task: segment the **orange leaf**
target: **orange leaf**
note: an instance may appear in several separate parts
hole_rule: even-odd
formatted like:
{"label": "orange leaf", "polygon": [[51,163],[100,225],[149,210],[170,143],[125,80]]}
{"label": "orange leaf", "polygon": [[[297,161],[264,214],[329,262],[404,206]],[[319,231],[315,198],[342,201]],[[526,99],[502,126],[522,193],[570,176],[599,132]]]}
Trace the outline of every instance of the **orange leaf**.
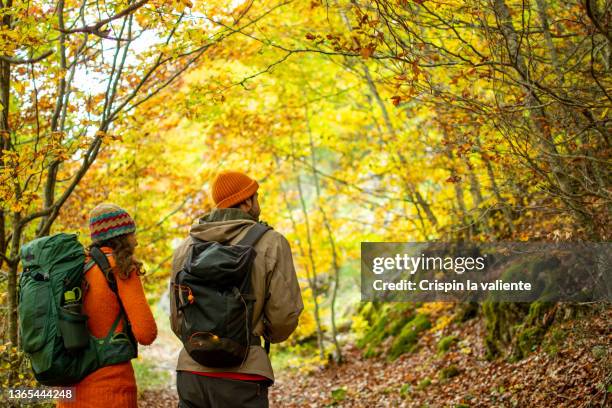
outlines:
{"label": "orange leaf", "polygon": [[361,47],[360,53],[362,57],[362,58],[367,59],[371,57],[373,55],[374,51],[374,47],[370,46],[362,48]]}

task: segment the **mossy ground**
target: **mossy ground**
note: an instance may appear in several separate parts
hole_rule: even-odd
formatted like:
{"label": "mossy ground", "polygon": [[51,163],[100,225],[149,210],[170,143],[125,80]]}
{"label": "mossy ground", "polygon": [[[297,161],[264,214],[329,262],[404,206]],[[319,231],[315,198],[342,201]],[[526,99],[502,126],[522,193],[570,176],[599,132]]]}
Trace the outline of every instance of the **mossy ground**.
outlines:
{"label": "mossy ground", "polygon": [[417,314],[414,318],[404,325],[401,331],[394,340],[388,355],[390,359],[395,359],[404,353],[414,351],[421,332],[431,327],[431,323],[425,314]]}
{"label": "mossy ground", "polygon": [[452,345],[456,343],[458,341],[458,337],[454,335],[450,335],[442,338],[440,340],[437,345],[438,354],[443,354],[449,351]]}
{"label": "mossy ground", "polygon": [[406,336],[405,326],[415,318],[415,311],[416,305],[407,303],[389,304],[383,304],[367,303],[360,309],[360,316],[371,324],[368,329],[357,341],[357,346],[361,348],[365,349],[364,354],[367,357],[373,357],[381,354],[381,345],[387,339]]}

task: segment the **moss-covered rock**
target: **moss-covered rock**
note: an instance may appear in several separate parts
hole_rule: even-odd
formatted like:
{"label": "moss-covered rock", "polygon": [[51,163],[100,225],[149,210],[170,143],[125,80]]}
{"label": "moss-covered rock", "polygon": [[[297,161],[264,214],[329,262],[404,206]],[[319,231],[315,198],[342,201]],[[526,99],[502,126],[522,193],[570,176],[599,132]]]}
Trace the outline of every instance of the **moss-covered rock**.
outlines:
{"label": "moss-covered rock", "polygon": [[431,324],[426,314],[418,314],[411,320],[405,324],[400,332],[394,340],[388,355],[390,359],[395,359],[404,353],[413,351],[421,332],[430,328]]}
{"label": "moss-covered rock", "polygon": [[567,334],[565,330],[561,328],[554,328],[548,333],[543,342],[543,350],[551,356],[556,356],[560,348],[565,341]]}
{"label": "moss-covered rock", "polygon": [[451,346],[458,341],[458,340],[457,336],[453,335],[449,335],[451,336],[447,336],[440,339],[437,345],[437,350],[439,354],[443,354],[449,351]]}
{"label": "moss-covered rock", "polygon": [[457,308],[457,312],[454,318],[455,322],[463,323],[469,320],[478,316],[479,306],[478,302],[468,302],[463,304],[462,304]]}
{"label": "moss-covered rock", "polygon": [[381,354],[380,346],[385,339],[398,336],[401,331],[407,323],[413,319],[414,313],[415,305],[410,303],[395,303],[393,304],[386,304],[376,308],[362,308],[360,313],[363,313],[363,317],[371,320],[372,322],[369,328],[357,342],[357,346],[361,348],[365,348],[364,357],[373,357]]}
{"label": "moss-covered rock", "polygon": [[[524,357],[536,348],[542,341],[552,321],[560,315],[559,310],[553,300],[558,298],[558,288],[572,284],[567,279],[581,280],[574,273],[585,268],[575,268],[572,262],[561,262],[554,253],[548,254],[538,253],[531,256],[528,255],[515,261],[506,268],[501,277],[505,281],[514,281],[526,279],[532,283],[531,295],[537,297],[538,301],[532,303],[490,302],[485,302],[482,308],[486,321],[487,333],[485,341],[488,358],[504,357],[516,360]],[[554,345],[548,348],[554,352],[558,348]],[[581,300],[579,296],[573,300]],[[574,311],[574,306],[569,308]]]}
{"label": "moss-covered rock", "polygon": [[381,351],[375,346],[368,346],[365,350],[363,355],[365,358],[369,358],[378,357],[381,353]]}
{"label": "moss-covered rock", "polygon": [[357,341],[357,345],[361,348],[366,347],[377,346],[382,340],[385,334],[385,329],[388,323],[388,318],[385,314],[379,318],[363,337]]}
{"label": "moss-covered rock", "polygon": [[551,321],[545,321],[544,318],[548,311],[553,307],[555,303],[538,301],[530,304],[528,314],[524,320],[524,324],[527,326],[547,326]]}
{"label": "moss-covered rock", "polygon": [[523,358],[532,352],[536,350],[543,340],[549,325],[553,319],[547,318],[547,313],[554,307],[554,303],[548,302],[535,302],[530,304],[529,311],[522,324],[516,326],[516,339],[514,343],[513,352],[510,356],[510,360],[517,360]]}
{"label": "moss-covered rock", "polygon": [[381,307],[378,303],[372,302],[362,302],[359,307],[358,312],[360,316],[370,323],[372,323],[374,319],[377,314],[377,310]]}
{"label": "moss-covered rock", "polygon": [[516,343],[517,347],[515,354],[513,354],[512,359],[519,359],[524,357],[530,353],[536,350],[542,339],[545,332],[541,327],[536,326],[532,327],[529,327],[519,332],[518,334]]}
{"label": "moss-covered rock", "polygon": [[511,345],[516,332],[516,326],[523,321],[529,310],[529,304],[521,303],[510,303],[484,302],[482,308],[485,317],[487,333],[485,339],[485,343],[487,351],[486,355],[488,359],[491,359],[506,355],[506,351]]}
{"label": "moss-covered rock", "polygon": [[[531,320],[539,315],[539,310],[548,303],[538,302],[534,309],[529,303],[495,302],[491,301],[483,303],[483,313],[487,321],[487,327],[492,348],[490,352],[494,355],[498,355],[499,351],[496,346],[501,342],[503,346],[510,344],[515,333],[514,326],[525,323],[524,319],[529,314]],[[558,267],[558,260],[554,258],[543,258],[539,255],[536,256],[528,256],[509,265],[500,278],[505,282],[512,282],[527,279],[532,283],[532,295],[537,296],[545,292],[550,284],[544,277],[550,276],[550,273],[542,273]]]}
{"label": "moss-covered rock", "polygon": [[455,365],[451,365],[443,368],[439,371],[438,375],[439,379],[443,380],[451,378],[459,375],[460,374],[460,370]]}

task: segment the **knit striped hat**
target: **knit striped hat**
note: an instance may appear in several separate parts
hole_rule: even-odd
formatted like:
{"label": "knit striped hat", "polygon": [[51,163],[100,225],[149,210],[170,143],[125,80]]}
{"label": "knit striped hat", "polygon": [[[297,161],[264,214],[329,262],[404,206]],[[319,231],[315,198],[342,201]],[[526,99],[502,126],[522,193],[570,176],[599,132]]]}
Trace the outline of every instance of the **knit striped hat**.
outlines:
{"label": "knit striped hat", "polygon": [[252,179],[245,174],[237,171],[228,171],[221,172],[217,175],[212,184],[211,193],[212,198],[217,208],[228,208],[240,203],[250,197],[257,192],[259,185],[256,181]]}
{"label": "knit striped hat", "polygon": [[135,232],[136,228],[133,218],[123,209],[115,204],[104,203],[95,207],[90,214],[90,221],[89,225],[92,243],[94,243],[106,240],[115,237]]}

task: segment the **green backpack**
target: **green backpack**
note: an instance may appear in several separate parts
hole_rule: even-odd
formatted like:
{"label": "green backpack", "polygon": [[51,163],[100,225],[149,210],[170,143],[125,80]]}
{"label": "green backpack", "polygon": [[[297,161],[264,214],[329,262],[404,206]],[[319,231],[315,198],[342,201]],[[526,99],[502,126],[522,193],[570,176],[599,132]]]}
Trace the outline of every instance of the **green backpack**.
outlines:
{"label": "green backpack", "polygon": [[[34,240],[21,247],[21,259],[23,267],[19,283],[19,298],[18,311],[21,348],[30,359],[35,377],[40,384],[52,386],[76,384],[87,375],[104,366],[127,361],[137,356],[137,346],[122,304],[118,296],[121,311],[105,338],[94,337],[87,329],[87,316],[74,312],[74,303],[68,304],[66,293],[79,294],[77,302],[81,296],[85,273],[96,263],[105,274],[110,287],[117,294],[116,283],[106,256],[96,247],[91,250],[92,261],[85,265],[85,250],[75,234],[60,233],[55,235]],[[122,332],[113,333],[122,319],[124,320]]]}

